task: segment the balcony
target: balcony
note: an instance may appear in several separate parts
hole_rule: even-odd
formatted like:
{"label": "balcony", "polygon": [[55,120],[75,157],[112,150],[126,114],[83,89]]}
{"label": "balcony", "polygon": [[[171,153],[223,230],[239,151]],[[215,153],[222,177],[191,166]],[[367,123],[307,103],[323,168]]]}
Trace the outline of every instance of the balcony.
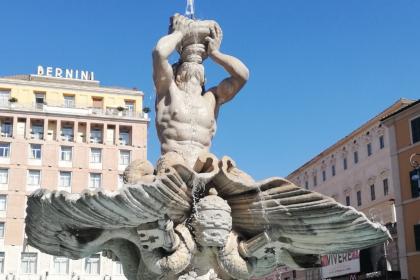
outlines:
{"label": "balcony", "polygon": [[44,139],[44,133],[38,132],[30,132],[30,137],[31,139],[42,140]]}
{"label": "balcony", "polygon": [[6,138],[11,138],[13,135],[13,127],[11,123],[2,123],[0,126],[0,136]]}
{"label": "balcony", "polygon": [[64,141],[69,142],[73,142],[74,140],[73,134],[61,134],[61,140]]}
{"label": "balcony", "polygon": [[11,132],[2,132],[1,131],[0,136],[6,138],[11,138],[13,136]]}
{"label": "balcony", "polygon": [[116,108],[108,108],[106,109],[90,107],[77,107],[72,104],[67,103],[63,104],[53,104],[31,103],[5,102],[1,102],[0,105],[0,109],[4,109],[21,111],[54,113],[66,115],[98,116],[103,117],[107,117],[133,119],[137,119],[148,120],[148,114],[142,112],[120,111]]}

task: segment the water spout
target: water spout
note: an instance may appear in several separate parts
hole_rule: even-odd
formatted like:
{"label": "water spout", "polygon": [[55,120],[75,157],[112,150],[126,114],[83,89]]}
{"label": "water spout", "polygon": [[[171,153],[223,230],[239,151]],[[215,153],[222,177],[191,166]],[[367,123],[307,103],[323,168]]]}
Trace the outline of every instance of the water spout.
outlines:
{"label": "water spout", "polygon": [[185,14],[188,18],[193,19],[195,19],[194,6],[194,0],[187,0],[187,4]]}

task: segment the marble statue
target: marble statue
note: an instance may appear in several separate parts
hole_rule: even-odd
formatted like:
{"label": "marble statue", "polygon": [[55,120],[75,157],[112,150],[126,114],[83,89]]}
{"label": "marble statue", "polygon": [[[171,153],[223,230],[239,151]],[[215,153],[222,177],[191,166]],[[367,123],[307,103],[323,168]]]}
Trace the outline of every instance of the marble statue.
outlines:
{"label": "marble statue", "polygon": [[[219,50],[222,38],[222,31],[217,23],[213,21],[193,21],[180,15],[176,15],[172,18],[171,33],[159,40],[153,52],[153,74],[156,90],[156,125],[161,146],[162,155],[170,153],[181,158],[188,166],[193,167],[198,156],[202,153],[209,152],[211,141],[215,133],[217,113],[221,105],[232,99],[248,80],[249,72],[245,65],[237,58],[224,54]],[[208,89],[204,89],[205,78],[204,69],[202,62],[207,56],[226,70],[231,75],[218,85]],[[180,60],[171,66],[167,59],[177,48],[180,53]]]}
{"label": "marble statue", "polygon": [[[61,191],[37,190],[28,199],[26,230],[29,244],[49,254],[79,259],[100,251],[105,256],[122,263],[124,273],[128,280],[154,279],[181,280],[203,279],[248,279],[268,274],[281,264],[296,269],[316,266],[319,262],[319,255],[365,248],[385,242],[391,237],[385,228],[368,220],[364,214],[335,202],[332,198],[301,188],[282,178],[271,178],[257,182],[238,168],[233,160],[226,156],[220,159],[210,153],[211,142],[216,130],[216,119],[221,105],[235,97],[248,79],[248,70],[240,59],[221,53],[222,30],[215,21],[192,20],[176,14],[171,20],[169,34],[160,39],[153,53],[153,76],[156,88],[156,123],[162,155],[155,167],[147,161],[133,161],[124,173],[125,186],[114,193],[101,190],[72,194]],[[215,87],[206,90],[203,61],[209,57],[231,75]],[[168,61],[169,56],[177,50],[181,59],[172,66]]]}

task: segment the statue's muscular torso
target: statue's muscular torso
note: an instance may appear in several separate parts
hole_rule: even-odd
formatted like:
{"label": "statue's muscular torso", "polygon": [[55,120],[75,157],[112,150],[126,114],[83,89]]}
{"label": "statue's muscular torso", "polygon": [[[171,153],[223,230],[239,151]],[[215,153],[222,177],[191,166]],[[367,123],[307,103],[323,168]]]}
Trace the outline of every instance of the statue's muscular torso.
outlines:
{"label": "statue's muscular torso", "polygon": [[180,90],[174,83],[166,93],[160,94],[156,101],[156,123],[159,139],[161,143],[161,151],[163,155],[169,152],[175,152],[181,155],[188,165],[192,167],[200,153],[209,151],[212,139],[216,130],[216,101],[213,92],[209,91],[202,95],[190,93]]}

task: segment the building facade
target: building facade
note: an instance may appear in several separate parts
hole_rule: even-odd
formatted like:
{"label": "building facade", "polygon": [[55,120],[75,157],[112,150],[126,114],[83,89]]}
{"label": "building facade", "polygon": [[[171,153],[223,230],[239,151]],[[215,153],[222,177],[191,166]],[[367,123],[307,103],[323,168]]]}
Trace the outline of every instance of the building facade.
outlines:
{"label": "building facade", "polygon": [[[401,99],[348,135],[291,173],[287,178],[299,186],[330,196],[344,205],[351,206],[364,213],[367,217],[388,227],[393,237],[393,242],[365,250],[360,252],[360,266],[354,274],[359,274],[384,270],[384,256],[389,261],[388,270],[399,271],[399,266],[396,225],[397,221],[395,211],[395,193],[391,168],[391,152],[388,140],[388,129],[379,121],[384,117],[413,102],[409,100]],[[298,279],[310,279],[335,278],[329,275],[322,275],[322,269],[315,268],[296,273]],[[349,279],[348,275],[341,279]]]}
{"label": "building facade", "polygon": [[122,173],[131,160],[146,159],[148,117],[143,111],[143,93],[137,90],[107,87],[100,86],[99,82],[92,79],[87,75],[81,78],[63,77],[53,77],[50,72],[43,73],[38,70],[38,75],[24,75],[0,78],[0,279],[58,279],[123,279],[121,265],[113,262],[97,254],[81,260],[75,260],[43,254],[27,245],[24,232],[25,209],[27,196],[36,189],[41,188],[79,193],[86,189],[93,190],[100,188],[111,191],[118,189],[122,184]]}
{"label": "building facade", "polygon": [[389,129],[389,140],[392,160],[393,182],[396,200],[396,209],[398,222],[397,226],[398,230],[399,259],[401,270],[401,278],[413,280],[420,279],[420,99],[410,105],[384,118],[382,122]]}

